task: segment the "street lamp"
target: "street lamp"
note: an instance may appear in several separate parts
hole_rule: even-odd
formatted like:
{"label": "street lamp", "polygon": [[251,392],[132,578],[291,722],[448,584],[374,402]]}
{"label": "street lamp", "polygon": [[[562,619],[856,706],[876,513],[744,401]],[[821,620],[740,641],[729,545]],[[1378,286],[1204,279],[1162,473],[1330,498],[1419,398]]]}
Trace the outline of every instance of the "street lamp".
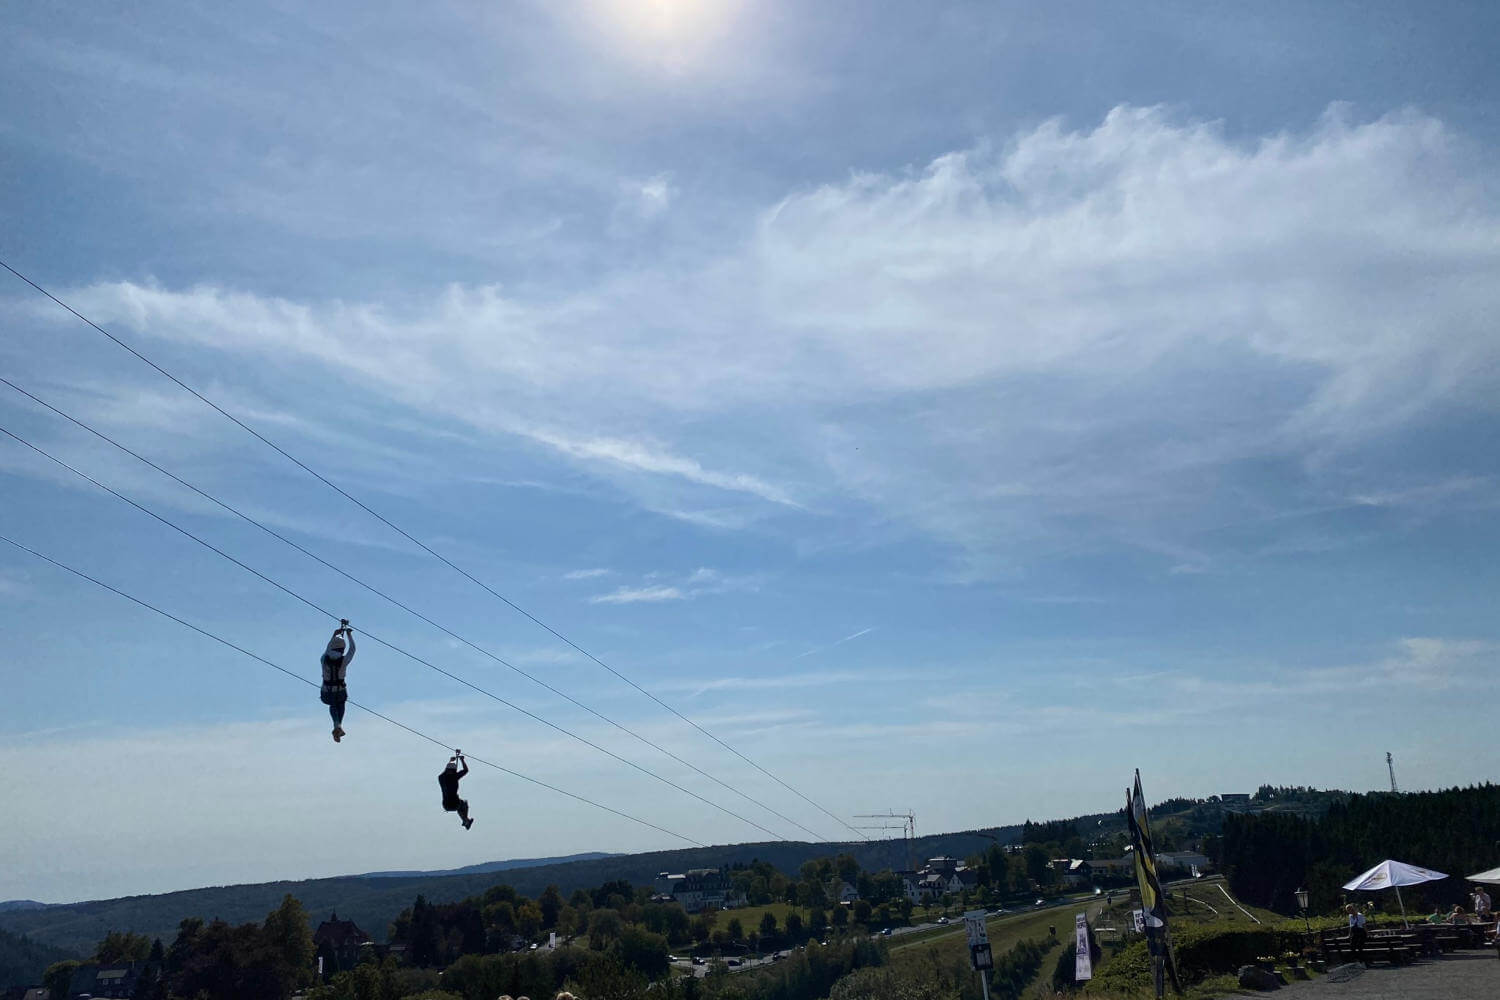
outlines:
{"label": "street lamp", "polygon": [[1300,909],[1304,918],[1304,922],[1307,935],[1310,939],[1310,924],[1308,921],[1308,914],[1309,892],[1304,888],[1299,888],[1294,894]]}

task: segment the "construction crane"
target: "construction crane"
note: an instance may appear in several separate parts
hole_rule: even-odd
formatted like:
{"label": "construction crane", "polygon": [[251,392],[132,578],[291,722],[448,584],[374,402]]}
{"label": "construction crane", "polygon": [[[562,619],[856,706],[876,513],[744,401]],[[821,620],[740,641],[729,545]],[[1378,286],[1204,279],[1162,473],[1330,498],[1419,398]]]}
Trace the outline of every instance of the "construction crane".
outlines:
{"label": "construction crane", "polygon": [[915,871],[914,859],[915,815],[910,811],[898,814],[888,809],[886,813],[874,814],[856,814],[854,818],[866,818],[890,821],[899,819],[899,824],[892,825],[888,823],[881,825],[861,826],[856,829],[891,831],[899,830],[903,832],[903,838],[906,842],[908,863],[907,871]]}
{"label": "construction crane", "polygon": [[1390,791],[1394,794],[1399,792],[1396,780],[1394,775],[1393,758],[1389,751],[1385,754],[1390,780]]}

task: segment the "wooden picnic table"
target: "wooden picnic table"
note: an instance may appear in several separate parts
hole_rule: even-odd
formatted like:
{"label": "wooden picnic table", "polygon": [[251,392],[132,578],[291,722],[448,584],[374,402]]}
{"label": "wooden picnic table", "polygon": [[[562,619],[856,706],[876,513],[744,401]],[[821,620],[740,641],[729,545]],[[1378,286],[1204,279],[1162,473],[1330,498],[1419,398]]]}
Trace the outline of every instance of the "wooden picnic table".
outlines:
{"label": "wooden picnic table", "polygon": [[[1363,950],[1363,958],[1367,963],[1382,960],[1395,964],[1405,964],[1416,960],[1425,950],[1426,946],[1418,934],[1397,929],[1396,931],[1373,931],[1367,936]],[[1350,935],[1348,929],[1331,929],[1320,932],[1320,946],[1325,960],[1331,964],[1337,959],[1351,960],[1354,956],[1350,943]]]}

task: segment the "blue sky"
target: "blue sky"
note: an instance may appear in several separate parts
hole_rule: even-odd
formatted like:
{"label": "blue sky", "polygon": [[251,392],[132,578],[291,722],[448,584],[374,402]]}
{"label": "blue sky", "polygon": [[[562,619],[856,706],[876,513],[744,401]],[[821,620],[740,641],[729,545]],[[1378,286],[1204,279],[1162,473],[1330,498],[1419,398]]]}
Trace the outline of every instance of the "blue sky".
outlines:
{"label": "blue sky", "polygon": [[[0,36],[0,255],[351,492],[838,815],[912,808],[926,832],[1110,809],[1137,765],[1152,797],[1250,790],[1260,781],[1379,788],[1387,749],[1413,789],[1491,778],[1500,486],[1500,209],[1494,175],[1497,12],[1490,4],[1153,4],[779,4],[757,0],[586,0],[576,3],[85,8],[13,6]],[[436,803],[441,751],[356,712],[339,747],[311,690],[18,552],[0,550],[0,784],[17,861],[0,874],[0,898],[78,899],[219,883],[682,843],[487,769],[467,779],[477,825],[466,834]],[[843,828],[409,544],[7,274],[0,365],[11,380],[826,838]],[[0,450],[0,531],[310,677],[329,626],[318,614],[8,440]],[[370,630],[788,837],[800,831],[406,615],[4,388],[0,424]],[[473,752],[710,844],[766,835],[369,642],[350,671],[353,697]]]}

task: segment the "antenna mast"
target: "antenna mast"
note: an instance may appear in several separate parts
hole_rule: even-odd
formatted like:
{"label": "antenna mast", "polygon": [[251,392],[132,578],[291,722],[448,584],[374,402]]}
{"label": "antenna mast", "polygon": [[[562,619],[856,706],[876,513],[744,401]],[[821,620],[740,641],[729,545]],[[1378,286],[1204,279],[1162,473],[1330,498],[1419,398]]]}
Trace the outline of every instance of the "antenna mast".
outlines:
{"label": "antenna mast", "polygon": [[1393,794],[1399,792],[1396,780],[1394,775],[1393,762],[1393,758],[1391,752],[1386,752],[1386,761],[1388,766],[1388,770],[1390,778],[1390,789]]}
{"label": "antenna mast", "polygon": [[888,809],[886,813],[876,814],[858,814],[853,818],[867,818],[887,820],[901,820],[900,825],[887,825],[858,827],[858,829],[893,830],[902,830],[907,849],[908,871],[915,871],[914,860],[915,817],[909,809],[906,813],[899,814]]}

